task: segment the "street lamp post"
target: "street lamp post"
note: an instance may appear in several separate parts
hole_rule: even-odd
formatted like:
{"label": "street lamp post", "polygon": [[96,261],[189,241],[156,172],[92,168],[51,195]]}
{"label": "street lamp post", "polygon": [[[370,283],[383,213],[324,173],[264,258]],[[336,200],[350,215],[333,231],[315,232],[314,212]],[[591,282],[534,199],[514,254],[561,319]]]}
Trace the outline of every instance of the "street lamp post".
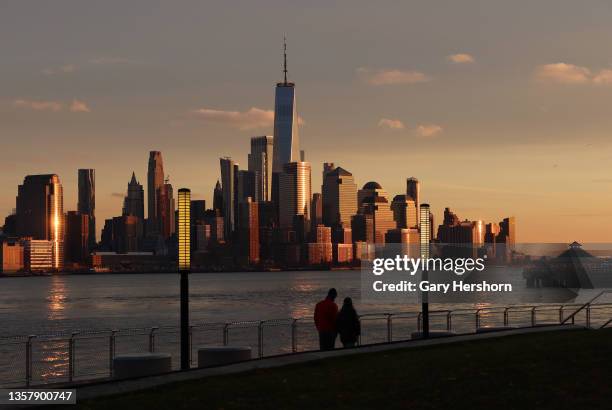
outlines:
{"label": "street lamp post", "polygon": [[190,353],[189,322],[189,275],[191,267],[190,260],[191,252],[190,201],[190,190],[185,188],[178,189],[178,269],[180,276],[180,324],[181,328],[180,335],[180,348],[181,370],[188,370],[190,367]]}
{"label": "street lamp post", "polygon": [[[429,204],[421,204],[419,210],[420,246],[420,256],[423,261],[430,257],[431,229],[430,208]],[[428,292],[422,292],[422,338],[429,338],[429,313]],[[422,269],[421,281],[428,281],[428,270]]]}

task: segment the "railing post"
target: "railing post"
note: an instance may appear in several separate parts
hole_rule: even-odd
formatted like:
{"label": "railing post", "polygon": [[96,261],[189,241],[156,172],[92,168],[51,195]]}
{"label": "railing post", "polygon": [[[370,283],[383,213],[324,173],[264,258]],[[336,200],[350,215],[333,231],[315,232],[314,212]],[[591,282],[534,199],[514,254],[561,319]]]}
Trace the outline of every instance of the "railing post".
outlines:
{"label": "railing post", "polygon": [[388,313],[390,314],[387,314],[387,342],[390,343],[392,342],[392,336],[393,338],[392,331],[392,314]]}
{"label": "railing post", "polygon": [[292,320],[291,331],[292,350],[293,354],[297,352],[297,323],[298,319],[294,319]]}
{"label": "railing post", "polygon": [[149,334],[149,351],[150,353],[154,353],[155,349],[155,331],[159,328],[157,327],[152,327]]}
{"label": "railing post", "polygon": [[263,325],[264,321],[260,321],[258,325],[258,352],[259,358],[263,358]]}
{"label": "railing post", "polygon": [[31,382],[32,378],[32,346],[33,342],[31,341],[37,336],[33,335],[29,335],[26,344],[26,365],[25,363],[26,369],[25,367],[26,373],[26,387],[30,387]]}
{"label": "railing post", "polygon": [[477,309],[475,315],[475,323],[476,329],[477,331],[480,327],[480,309]]}
{"label": "railing post", "polygon": [[189,360],[190,364],[193,363],[193,330],[194,326],[190,324],[189,329]]}
{"label": "railing post", "polygon": [[504,316],[503,321],[504,319],[504,325],[505,327],[509,326],[509,315],[508,313],[509,309],[510,308],[506,307],[504,309]]}
{"label": "railing post", "polygon": [[536,323],[536,306],[533,306],[531,310],[531,327],[535,327]]}
{"label": "railing post", "polygon": [[421,331],[422,323],[422,314],[420,311],[417,316],[417,332],[419,332]]}
{"label": "railing post", "polygon": [[446,322],[447,326],[447,331],[450,332],[452,331],[452,311],[448,311],[447,314]]}
{"label": "railing post", "polygon": [[117,330],[111,330],[111,334],[109,337],[109,369],[110,377],[113,377],[114,373],[114,360],[116,348],[116,336]]}
{"label": "railing post", "polygon": [[586,327],[589,328],[591,327],[591,305],[589,304],[586,309]]}
{"label": "railing post", "polygon": [[229,323],[225,323],[224,325],[223,332],[223,345],[226,346],[228,345],[229,341]]}
{"label": "railing post", "polygon": [[561,305],[559,309],[559,323],[561,324],[563,320],[563,313],[564,305]]}
{"label": "railing post", "polygon": [[72,382],[74,378],[75,370],[75,336],[78,335],[78,332],[73,332],[69,340],[69,353],[68,351],[69,356],[68,379],[69,382]]}

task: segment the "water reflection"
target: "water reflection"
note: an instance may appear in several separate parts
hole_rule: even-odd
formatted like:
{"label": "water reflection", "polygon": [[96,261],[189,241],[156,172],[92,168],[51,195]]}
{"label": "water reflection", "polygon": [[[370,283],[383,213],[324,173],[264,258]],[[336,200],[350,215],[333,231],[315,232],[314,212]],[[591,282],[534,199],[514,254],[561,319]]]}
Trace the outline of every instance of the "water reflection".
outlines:
{"label": "water reflection", "polygon": [[53,276],[49,279],[51,280],[51,285],[49,290],[49,294],[46,299],[47,301],[48,320],[60,320],[65,318],[65,314],[67,294],[64,278],[59,276]]}

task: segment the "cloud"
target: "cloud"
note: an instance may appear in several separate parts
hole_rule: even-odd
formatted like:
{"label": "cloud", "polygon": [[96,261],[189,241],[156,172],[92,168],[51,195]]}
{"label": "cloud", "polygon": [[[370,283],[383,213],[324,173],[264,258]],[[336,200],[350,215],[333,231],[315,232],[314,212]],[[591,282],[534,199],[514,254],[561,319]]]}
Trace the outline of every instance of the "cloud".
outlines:
{"label": "cloud", "polygon": [[54,101],[34,100],[18,99],[13,102],[14,107],[24,108],[39,111],[50,111],[57,112],[61,111],[64,107],[61,102]]}
{"label": "cloud", "polygon": [[598,74],[593,77],[593,83],[600,85],[608,85],[612,84],[612,70],[610,69],[602,69]]}
{"label": "cloud", "polygon": [[124,198],[125,196],[125,194],[116,192],[110,193],[111,197],[118,198]]}
{"label": "cloud", "polygon": [[89,113],[90,109],[86,103],[82,101],[75,99],[74,98],[70,106],[70,111],[73,112],[85,112]]}
{"label": "cloud", "polygon": [[58,112],[63,111],[66,109],[71,112],[79,113],[91,111],[88,105],[84,102],[74,98],[70,104],[66,104],[60,101],[44,100],[38,100],[18,99],[13,102],[13,106],[37,111],[45,111]]}
{"label": "cloud", "polygon": [[63,74],[72,73],[76,71],[77,71],[78,67],[76,65],[72,64],[68,64],[57,67],[51,67],[43,69],[42,72],[45,75],[50,76],[59,74]]}
{"label": "cloud", "polygon": [[431,81],[430,77],[423,73],[418,71],[408,71],[396,69],[386,69],[374,70],[366,68],[358,68],[357,73],[362,79],[362,80],[368,84],[377,86],[384,85],[390,85],[413,84]]}
{"label": "cloud", "polygon": [[455,54],[449,55],[447,56],[447,60],[454,64],[468,64],[476,62],[472,55],[465,53],[457,53],[459,54]]}
{"label": "cloud", "polygon": [[191,111],[191,116],[202,120],[206,122],[232,126],[241,130],[249,130],[258,128],[269,127],[273,126],[274,116],[274,110],[265,110],[253,107],[244,112],[234,111],[229,111],[204,108],[198,109]]}
{"label": "cloud", "polygon": [[439,134],[444,130],[441,126],[434,124],[423,124],[418,126],[417,125],[416,132],[420,137],[432,137]]}
{"label": "cloud", "polygon": [[400,130],[405,128],[405,126],[402,121],[396,119],[392,119],[382,118],[378,123],[379,128],[384,128],[394,130]]}
{"label": "cloud", "polygon": [[542,82],[549,82],[565,84],[583,84],[591,82],[591,73],[588,68],[571,64],[561,63],[549,64],[541,65],[536,68],[535,75],[536,79]]}
{"label": "cloud", "polygon": [[584,84],[591,85],[600,85],[605,86],[612,85],[612,69],[602,69],[596,73],[587,67],[563,63],[552,63],[538,66],[535,71],[535,76],[536,80],[546,83],[555,83],[580,85]]}
{"label": "cloud", "polygon": [[100,57],[92,58],[88,60],[89,63],[95,65],[108,65],[125,64],[129,64],[135,62],[132,60],[127,58],[119,57],[111,57],[108,56],[104,57]]}

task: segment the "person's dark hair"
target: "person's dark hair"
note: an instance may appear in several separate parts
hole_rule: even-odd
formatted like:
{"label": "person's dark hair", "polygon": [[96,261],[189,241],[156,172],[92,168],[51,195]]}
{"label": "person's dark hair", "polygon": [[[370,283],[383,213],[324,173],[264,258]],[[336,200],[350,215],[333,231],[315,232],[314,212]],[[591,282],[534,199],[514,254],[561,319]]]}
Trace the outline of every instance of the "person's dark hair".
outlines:
{"label": "person's dark hair", "polygon": [[350,297],[346,297],[343,302],[343,307],[352,308],[353,308],[353,303],[351,298]]}
{"label": "person's dark hair", "polygon": [[334,299],[336,298],[338,294],[335,288],[330,288],[328,292],[328,296],[329,298]]}

